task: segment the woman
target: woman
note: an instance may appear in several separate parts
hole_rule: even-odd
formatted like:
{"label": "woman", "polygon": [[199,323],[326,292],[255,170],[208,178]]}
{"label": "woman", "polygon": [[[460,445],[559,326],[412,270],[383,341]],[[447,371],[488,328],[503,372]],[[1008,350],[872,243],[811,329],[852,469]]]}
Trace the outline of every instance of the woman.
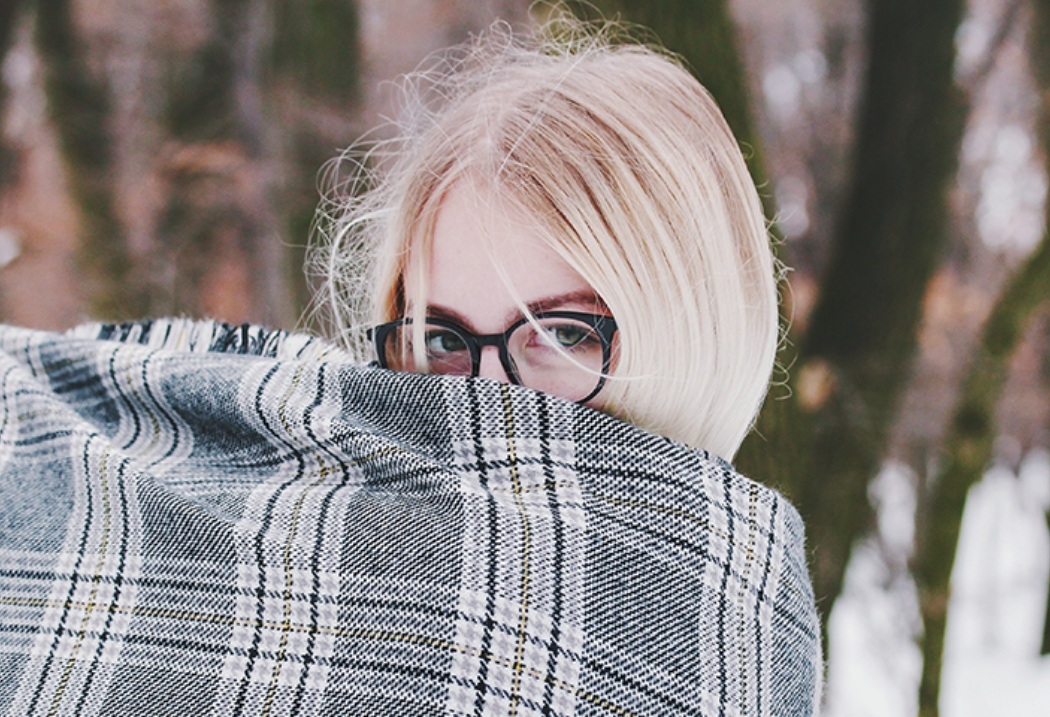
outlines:
{"label": "woman", "polygon": [[[397,145],[398,155],[388,170],[370,178],[373,190],[335,214],[328,265],[330,302],[345,331],[360,319],[346,309],[359,303],[360,285],[351,271],[362,245],[378,248],[371,312],[379,364],[405,370],[472,374],[510,381],[592,405],[641,427],[732,460],[766,393],[777,345],[776,270],[759,198],[732,133],[707,91],[671,57],[638,45],[613,45],[599,35],[565,36],[574,30],[560,27],[531,48],[497,28],[431,82],[427,75],[419,79],[437,110],[422,111]],[[491,336],[516,328],[505,340],[470,341],[470,333]],[[556,340],[529,354],[541,331]]]}
{"label": "woman", "polygon": [[738,475],[729,463],[765,392],[776,343],[775,272],[759,204],[736,145],[708,95],[673,60],[639,46],[613,47],[593,35],[526,48],[499,30],[480,42],[433,89],[442,101],[388,160],[384,176],[364,198],[341,200],[326,261],[334,310],[350,330],[357,323],[360,274],[347,269],[377,241],[372,337],[383,370],[359,365],[317,338],[179,319],[85,328],[61,336],[0,327],[0,703],[12,714],[409,715],[812,715],[818,706],[821,671],[819,629],[805,565],[801,520],[781,496]]}

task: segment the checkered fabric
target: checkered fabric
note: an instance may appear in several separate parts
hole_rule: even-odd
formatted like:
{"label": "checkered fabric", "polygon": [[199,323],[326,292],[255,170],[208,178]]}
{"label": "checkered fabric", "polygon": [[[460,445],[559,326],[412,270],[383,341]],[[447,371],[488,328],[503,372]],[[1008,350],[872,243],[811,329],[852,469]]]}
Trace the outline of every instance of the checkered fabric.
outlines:
{"label": "checkered fabric", "polygon": [[338,350],[316,339],[255,328],[172,320],[121,326],[88,326],[63,335],[0,327],[0,713],[8,715],[249,715],[263,717],[346,715],[812,715],[821,672],[817,618],[804,560],[802,525],[796,512],[776,493],[741,477],[724,461],[558,398],[481,379],[407,375],[356,365]]}

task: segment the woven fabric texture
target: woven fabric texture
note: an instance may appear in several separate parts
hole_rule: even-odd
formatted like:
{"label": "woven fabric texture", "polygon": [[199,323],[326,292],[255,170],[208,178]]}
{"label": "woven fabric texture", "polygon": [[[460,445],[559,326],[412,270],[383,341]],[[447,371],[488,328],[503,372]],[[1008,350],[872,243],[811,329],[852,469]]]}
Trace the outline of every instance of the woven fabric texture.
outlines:
{"label": "woven fabric texture", "polygon": [[246,715],[272,717],[291,715],[813,715],[821,672],[818,623],[804,559],[802,523],[780,495],[740,476],[726,462],[558,398],[484,380],[407,375],[352,364],[344,353],[316,339],[255,328],[172,320],[121,326],[86,326],[63,335],[0,327],[0,715]]}

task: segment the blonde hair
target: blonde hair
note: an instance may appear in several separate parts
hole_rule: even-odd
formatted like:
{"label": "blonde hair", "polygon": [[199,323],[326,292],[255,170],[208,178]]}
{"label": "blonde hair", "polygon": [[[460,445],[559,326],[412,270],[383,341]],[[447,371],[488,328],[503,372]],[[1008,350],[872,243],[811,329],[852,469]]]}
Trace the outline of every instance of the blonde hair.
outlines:
{"label": "blonde hair", "polygon": [[[675,59],[649,47],[611,42],[616,29],[584,27],[560,16],[525,40],[500,25],[406,82],[414,99],[396,140],[375,143],[363,162],[376,168],[364,193],[335,200],[327,208],[329,242],[321,258],[328,276],[328,297],[341,336],[351,335],[367,312],[376,324],[402,317],[410,304],[413,314],[425,314],[425,267],[406,277],[409,255],[424,257],[444,195],[462,178],[488,188],[535,220],[555,251],[590,284],[618,322],[619,361],[602,393],[604,409],[638,426],[731,459],[750,428],[766,393],[778,341],[776,268],[761,204],[737,143],[711,96]],[[361,256],[374,258],[367,273],[358,264]],[[361,292],[364,279],[373,290]]]}

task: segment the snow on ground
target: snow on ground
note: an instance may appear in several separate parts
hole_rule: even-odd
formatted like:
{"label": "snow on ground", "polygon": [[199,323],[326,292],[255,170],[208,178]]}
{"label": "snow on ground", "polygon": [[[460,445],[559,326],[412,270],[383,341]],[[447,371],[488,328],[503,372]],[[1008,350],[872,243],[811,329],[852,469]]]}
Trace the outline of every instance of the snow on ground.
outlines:
{"label": "snow on ground", "polygon": [[[969,493],[953,575],[941,700],[942,717],[1044,717],[1050,714],[1050,657],[1039,657],[1050,565],[1050,539],[1044,512],[1050,505],[1050,452],[1032,451],[1016,472],[994,467]],[[922,631],[915,588],[906,570],[913,536],[914,478],[903,465],[888,464],[872,486],[871,498],[879,513],[878,532],[857,546],[848,569],[843,593],[831,614],[825,717],[913,717],[916,713],[921,657],[914,638]]]}

